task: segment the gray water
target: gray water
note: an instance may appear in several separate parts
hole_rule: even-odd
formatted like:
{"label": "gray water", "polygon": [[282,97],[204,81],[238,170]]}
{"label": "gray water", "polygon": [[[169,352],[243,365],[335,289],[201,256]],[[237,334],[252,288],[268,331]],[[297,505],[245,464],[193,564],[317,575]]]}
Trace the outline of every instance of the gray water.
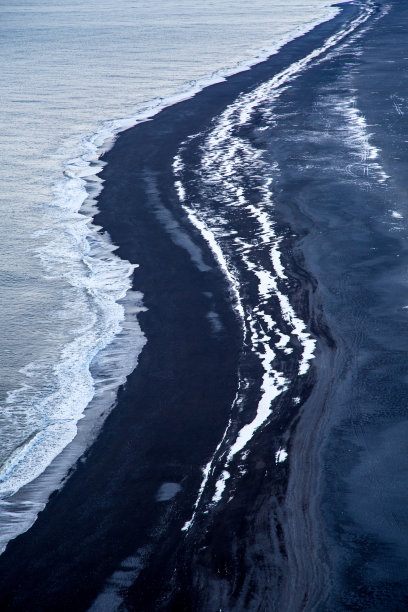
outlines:
{"label": "gray water", "polygon": [[[250,2],[181,0],[152,1],[124,0],[61,0],[56,4],[50,0],[0,1],[0,49],[1,111],[0,118],[1,243],[0,278],[2,294],[0,305],[1,334],[0,343],[0,497],[2,508],[14,508],[9,498],[40,475],[77,435],[79,420],[89,412],[92,403],[100,402],[92,414],[102,419],[113,402],[116,389],[135,366],[145,340],[137,323],[137,314],[143,306],[141,295],[130,290],[133,266],[117,257],[108,237],[93,226],[94,202],[87,197],[86,177],[93,179],[94,196],[100,187],[96,176],[101,166],[95,162],[120,131],[156,113],[159,109],[270,55],[285,42],[335,14],[325,0],[254,0]],[[7,511],[2,517],[1,544],[28,526],[33,518],[7,523]]]}

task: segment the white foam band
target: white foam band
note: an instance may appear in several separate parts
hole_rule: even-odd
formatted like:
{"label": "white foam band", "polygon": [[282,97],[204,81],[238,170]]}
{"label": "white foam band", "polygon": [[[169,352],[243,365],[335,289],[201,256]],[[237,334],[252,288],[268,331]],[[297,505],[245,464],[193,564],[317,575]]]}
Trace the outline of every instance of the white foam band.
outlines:
{"label": "white foam band", "polygon": [[[184,531],[191,527],[206,487],[210,486],[210,477],[219,473],[219,478],[211,480],[214,491],[212,497],[213,504],[220,501],[230,476],[229,467],[234,459],[242,454],[257,431],[265,424],[272,413],[274,401],[291,387],[291,383],[275,365],[278,354],[298,354],[298,376],[306,375],[315,353],[316,341],[310,334],[305,323],[295,311],[285,291],[287,278],[280,251],[282,237],[277,235],[274,217],[273,186],[274,178],[279,171],[277,164],[272,164],[261,148],[254,146],[241,128],[252,121],[255,114],[264,119],[260,129],[264,129],[273,118],[273,106],[292,81],[311,66],[320,62],[374,13],[373,3],[366,3],[358,16],[314,50],[247,94],[240,95],[214,122],[211,130],[202,142],[200,167],[196,172],[196,182],[203,196],[198,202],[188,195],[188,185],[183,182],[184,169],[183,152],[188,142],[180,150],[174,160],[173,167],[179,199],[192,222],[207,242],[229,283],[237,313],[242,324],[244,342],[259,359],[263,372],[260,388],[260,397],[254,418],[233,434],[235,423],[230,420],[223,437],[212,457],[203,470],[203,478],[192,519],[183,526]],[[241,298],[251,277],[255,279],[258,287],[258,303],[249,307]],[[231,414],[235,414],[238,405],[244,402],[244,393],[251,381],[240,378],[240,389],[232,407]],[[281,463],[288,457],[285,448],[276,451],[276,462]],[[274,320],[271,309],[272,299],[280,311],[279,320]],[[364,139],[368,157],[374,159],[375,152]],[[237,228],[245,234],[237,235]],[[210,205],[206,204],[206,194]]]}

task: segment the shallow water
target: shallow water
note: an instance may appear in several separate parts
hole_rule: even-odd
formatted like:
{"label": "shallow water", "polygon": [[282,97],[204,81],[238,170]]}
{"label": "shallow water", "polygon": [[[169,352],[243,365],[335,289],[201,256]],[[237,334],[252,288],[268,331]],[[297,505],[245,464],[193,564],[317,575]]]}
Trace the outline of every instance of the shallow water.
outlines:
{"label": "shallow water", "polygon": [[[73,579],[93,568],[76,601],[97,596],[92,610],[124,607],[152,610],[173,588],[174,601],[197,597],[204,609],[377,609],[406,609],[406,393],[407,298],[406,177],[407,101],[403,67],[406,63],[405,7],[397,0],[392,5],[370,2],[355,6],[251,72],[163,112],[156,119],[123,135],[107,157],[106,187],[100,199],[103,222],[129,259],[144,262],[135,274],[151,307],[142,322],[149,339],[141,367],[136,369],[91,454],[26,537],[17,539],[2,558],[6,600],[21,598],[21,569],[13,565],[30,551],[33,570],[27,578],[25,601],[36,591],[43,601],[55,600],[55,587],[71,598]],[[233,303],[236,331],[241,330],[242,352],[229,363],[238,375],[219,405],[224,380],[217,365],[232,339]],[[182,287],[171,307],[180,315],[179,326],[163,323],[171,309],[161,296],[168,291],[167,265]],[[167,369],[168,358],[182,339],[181,366]],[[55,553],[49,541],[65,545],[53,572]],[[65,510],[71,523],[71,536],[66,543]],[[170,253],[159,268],[157,252]],[[116,198],[115,217],[110,214],[110,197]],[[107,359],[102,381],[111,370]],[[166,402],[177,387],[174,404]],[[214,271],[220,284],[208,281]],[[134,167],[142,169],[134,182]],[[136,239],[128,240],[130,226]],[[398,61],[398,71],[388,69]]]}
{"label": "shallow water", "polygon": [[[61,1],[57,6],[49,0],[15,3],[1,1],[1,75],[2,101],[0,153],[3,161],[0,168],[3,255],[0,270],[2,286],[0,317],[2,324],[0,394],[2,413],[0,423],[0,494],[5,498],[36,477],[76,435],[78,421],[97,392],[101,413],[111,404],[114,391],[137,362],[137,357],[145,341],[136,322],[128,323],[142,307],[141,295],[129,293],[133,267],[115,256],[108,238],[90,223],[94,212],[92,201],[81,207],[90,189],[95,196],[101,187],[94,175],[100,167],[93,163],[118,131],[157,111],[162,106],[228,74],[274,51],[282,40],[289,39],[336,12],[321,0],[284,3],[261,0],[238,6],[230,0],[218,0],[205,5],[185,0],[166,2]],[[133,340],[134,352],[129,360],[126,339]],[[111,345],[115,336],[120,343]],[[92,183],[83,179],[94,176]]]}

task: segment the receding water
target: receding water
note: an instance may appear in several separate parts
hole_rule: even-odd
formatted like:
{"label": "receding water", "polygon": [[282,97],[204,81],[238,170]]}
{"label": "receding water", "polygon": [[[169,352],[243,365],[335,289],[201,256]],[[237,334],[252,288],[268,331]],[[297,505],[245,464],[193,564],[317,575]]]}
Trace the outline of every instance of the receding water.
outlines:
{"label": "receding water", "polygon": [[[142,307],[141,296],[130,291],[133,266],[115,256],[109,239],[92,226],[93,203],[82,206],[87,194],[85,178],[95,174],[100,167],[93,163],[120,130],[155,113],[158,109],[272,53],[282,43],[335,13],[324,0],[234,2],[230,0],[215,0],[206,3],[190,0],[143,1],[133,0],[60,0],[0,1],[1,61],[0,170],[1,241],[3,246],[0,267],[2,298],[0,302],[1,337],[0,418],[0,495],[4,500],[39,475],[76,435],[78,421],[97,392],[100,398],[108,387],[110,403],[114,391],[135,364],[145,340],[134,318]],[[129,360],[129,337],[134,351]]]}

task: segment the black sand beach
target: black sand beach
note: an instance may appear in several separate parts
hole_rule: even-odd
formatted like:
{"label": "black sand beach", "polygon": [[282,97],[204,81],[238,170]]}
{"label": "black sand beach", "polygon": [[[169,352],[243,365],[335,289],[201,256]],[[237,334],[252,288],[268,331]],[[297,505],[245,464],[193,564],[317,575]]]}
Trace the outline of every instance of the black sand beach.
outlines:
{"label": "black sand beach", "polygon": [[[176,195],[172,165],[174,156],[188,136],[208,130],[212,121],[242,92],[247,92],[306,55],[362,12],[359,2],[343,5],[337,17],[287,45],[267,61],[211,87],[122,134],[106,157],[97,221],[119,247],[118,254],[139,265],[134,274],[134,288],[143,293],[146,310],[139,319],[148,341],[99,437],[59,492],[55,493],[31,529],[10,543],[0,559],[0,609],[25,611],[152,610],[194,611],[405,610],[408,606],[408,584],[406,411],[407,284],[408,254],[406,144],[408,137],[406,89],[408,46],[408,9],[398,0],[374,4],[372,16],[322,62],[310,65],[274,102],[274,118],[260,144],[280,170],[274,185],[274,205],[291,304],[318,342],[313,367],[276,400],[272,417],[253,437],[243,472],[232,473],[226,494],[218,505],[200,514],[187,533],[180,530],[191,517],[205,466],[224,434],[238,385],[238,370],[243,351],[241,330],[228,284],[206,242],[188,220]],[[187,150],[188,166],[195,166],[201,149],[193,143]],[[284,443],[289,459],[276,464],[275,453]],[[280,367],[294,373],[292,355]],[[258,124],[246,127],[259,138]],[[237,415],[245,424],[254,415]],[[208,313],[217,313],[216,326]],[[262,377],[254,367],[253,378]]]}

